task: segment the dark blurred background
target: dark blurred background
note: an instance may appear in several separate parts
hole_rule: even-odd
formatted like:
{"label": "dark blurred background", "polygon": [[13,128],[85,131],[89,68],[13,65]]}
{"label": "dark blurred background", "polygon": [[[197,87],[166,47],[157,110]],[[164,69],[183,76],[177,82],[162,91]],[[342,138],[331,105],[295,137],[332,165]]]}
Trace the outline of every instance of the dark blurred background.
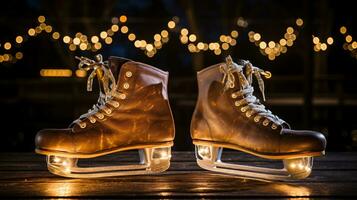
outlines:
{"label": "dark blurred background", "polygon": [[[196,71],[221,61],[229,54],[235,59],[248,59],[255,65],[273,73],[272,78],[265,80],[266,88],[267,106],[276,114],[287,121],[296,129],[310,129],[323,132],[328,137],[328,151],[348,151],[357,149],[357,81],[355,75],[357,71],[357,45],[353,36],[357,37],[355,28],[356,8],[353,2],[348,0],[333,1],[321,0],[310,1],[238,0],[225,1],[219,0],[196,1],[174,0],[138,0],[116,1],[112,0],[92,1],[87,0],[65,1],[27,0],[23,1],[2,1],[0,8],[0,90],[1,115],[0,113],[0,151],[34,151],[34,137],[37,131],[43,128],[61,128],[66,127],[95,103],[99,90],[95,87],[93,92],[86,92],[86,77],[78,77],[76,56],[93,56],[101,52],[106,60],[110,55],[120,56],[147,63],[170,72],[169,94],[176,124],[175,150],[193,150],[189,132],[190,119],[197,95]],[[275,53],[266,50],[269,46],[269,40],[281,45]],[[189,32],[187,36],[194,34],[191,39],[181,35],[182,28],[187,28]],[[289,27],[293,28],[293,33],[285,37],[285,42],[281,40]],[[44,71],[40,74],[41,69],[68,69],[71,71]],[[154,34],[159,34],[158,42],[154,43]],[[48,75],[57,76],[70,76],[68,77],[48,77]],[[320,39],[314,39],[314,45],[312,35]],[[142,49],[134,47],[143,45]],[[144,42],[153,44],[148,46]]]}

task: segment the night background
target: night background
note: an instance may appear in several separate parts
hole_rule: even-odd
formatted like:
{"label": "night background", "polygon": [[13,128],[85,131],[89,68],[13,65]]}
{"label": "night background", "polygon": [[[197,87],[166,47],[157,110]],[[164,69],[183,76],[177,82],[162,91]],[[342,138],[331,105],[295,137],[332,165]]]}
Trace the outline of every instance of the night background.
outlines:
{"label": "night background", "polygon": [[[124,57],[137,61],[146,63],[170,72],[169,97],[176,124],[176,134],[174,150],[193,150],[189,129],[191,117],[197,96],[196,71],[225,60],[225,56],[232,55],[233,59],[248,59],[256,66],[272,72],[272,78],[265,80],[267,100],[265,104],[274,113],[291,124],[293,129],[309,129],[323,132],[327,138],[327,151],[355,151],[357,147],[357,80],[355,76],[357,72],[357,49],[355,20],[357,11],[352,1],[329,1],[325,0],[307,1],[288,1],[256,0],[230,1],[212,0],[208,1],[162,0],[142,1],[138,0],[120,1],[57,1],[26,0],[28,1],[3,1],[0,7],[0,77],[1,131],[0,148],[1,152],[20,151],[34,151],[34,136],[42,128],[64,128],[93,106],[98,96],[98,87],[91,92],[86,91],[86,79],[81,71],[76,71],[78,62],[74,56],[85,56],[92,58],[100,52],[106,60],[110,55]],[[53,71],[47,69],[60,69]]]}

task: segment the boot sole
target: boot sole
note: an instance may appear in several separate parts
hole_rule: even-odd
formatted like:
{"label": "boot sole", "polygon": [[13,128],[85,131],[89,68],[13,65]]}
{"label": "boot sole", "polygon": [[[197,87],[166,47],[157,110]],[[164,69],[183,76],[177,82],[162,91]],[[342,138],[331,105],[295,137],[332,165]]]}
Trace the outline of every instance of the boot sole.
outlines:
{"label": "boot sole", "polygon": [[148,148],[155,148],[172,147],[173,145],[173,140],[169,142],[154,143],[148,144],[138,145],[134,145],[123,147],[116,148],[108,150],[106,150],[94,153],[72,153],[60,151],[56,151],[45,149],[36,148],[35,151],[36,153],[49,156],[49,155],[65,157],[70,158],[92,158],[114,153],[122,151],[132,150]]}
{"label": "boot sole", "polygon": [[264,154],[246,149],[238,145],[227,143],[209,141],[201,140],[194,139],[193,142],[194,145],[210,145],[216,147],[220,147],[237,150],[240,151],[257,156],[258,157],[269,159],[289,159],[305,157],[309,157],[320,156],[325,155],[325,151],[311,152],[300,152],[296,153],[276,154]]}

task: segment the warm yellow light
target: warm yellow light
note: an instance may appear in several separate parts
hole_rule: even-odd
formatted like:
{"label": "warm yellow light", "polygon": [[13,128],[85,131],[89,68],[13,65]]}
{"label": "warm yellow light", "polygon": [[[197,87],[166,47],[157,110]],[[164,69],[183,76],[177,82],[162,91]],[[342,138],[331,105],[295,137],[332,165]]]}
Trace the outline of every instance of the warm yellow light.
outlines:
{"label": "warm yellow light", "polygon": [[175,28],[176,25],[174,21],[169,21],[168,24],[168,28],[172,29]]}
{"label": "warm yellow light", "polygon": [[275,46],[275,42],[274,41],[270,41],[268,44],[269,48],[274,48]]}
{"label": "warm yellow light", "polygon": [[130,33],[128,36],[128,38],[130,41],[134,41],[136,39],[136,35],[134,33]]}
{"label": "warm yellow light", "polygon": [[238,31],[234,30],[231,32],[231,36],[234,38],[237,38],[238,36]]}
{"label": "warm yellow light", "polygon": [[352,36],[351,35],[347,35],[345,39],[347,43],[350,43],[352,40]]}
{"label": "warm yellow light", "polygon": [[80,49],[84,51],[85,50],[87,49],[88,45],[85,43],[81,43],[79,46]]}
{"label": "warm yellow light", "polygon": [[152,44],[147,44],[146,47],[147,52],[148,51],[152,51],[154,47],[153,46]]}
{"label": "warm yellow light", "polygon": [[267,46],[266,42],[263,41],[259,43],[259,47],[262,49],[265,49]]}
{"label": "warm yellow light", "polygon": [[91,39],[92,44],[93,43],[97,43],[99,40],[98,36],[92,36]]}
{"label": "warm yellow light", "polygon": [[129,30],[127,26],[122,26],[121,28],[121,32],[124,34],[126,34]]}
{"label": "warm yellow light", "polygon": [[52,32],[52,26],[49,25],[45,27],[45,32],[49,33]]}
{"label": "warm yellow light", "polygon": [[45,17],[41,15],[41,16],[38,17],[38,22],[40,23],[44,23],[46,19]]}
{"label": "warm yellow light", "polygon": [[259,41],[261,39],[261,35],[259,33],[255,33],[253,37],[255,41]]}
{"label": "warm yellow light", "polygon": [[43,77],[68,77],[72,76],[72,71],[68,69],[41,69],[40,71],[40,75]]}
{"label": "warm yellow light", "polygon": [[100,33],[100,37],[103,39],[104,39],[108,36],[107,32],[103,31]]}
{"label": "warm yellow light", "polygon": [[65,43],[69,43],[71,39],[69,36],[64,36],[63,39],[64,44]]}
{"label": "warm yellow light", "polygon": [[327,43],[330,45],[332,45],[334,41],[332,37],[328,37],[327,39]]}
{"label": "warm yellow light", "polygon": [[76,37],[76,38],[73,39],[73,44],[78,45],[79,45],[81,41],[80,40],[80,39]]}
{"label": "warm yellow light", "polygon": [[121,23],[125,23],[127,21],[127,17],[125,15],[121,15],[123,16],[120,16],[119,20]]}
{"label": "warm yellow light", "polygon": [[94,44],[94,48],[98,50],[99,49],[101,49],[102,45],[99,41],[98,43],[96,43]]}
{"label": "warm yellow light", "polygon": [[235,46],[237,42],[236,39],[232,39],[230,42],[231,47],[232,46]]}
{"label": "warm yellow light", "polygon": [[355,40],[352,44],[352,48],[355,49],[357,48],[357,42]]}
{"label": "warm yellow light", "polygon": [[280,44],[280,45],[284,46],[288,43],[287,42],[286,40],[282,38],[282,40],[281,38],[279,42]]}
{"label": "warm yellow light", "polygon": [[225,35],[221,35],[219,38],[221,42],[224,42],[226,40],[226,36]]}
{"label": "warm yellow light", "polygon": [[137,48],[139,48],[141,45],[141,41],[137,40],[134,42],[134,46]]}
{"label": "warm yellow light", "polygon": [[188,35],[188,29],[184,28],[183,29],[182,28],[180,32],[181,34],[182,35]]}
{"label": "warm yellow light", "polygon": [[214,52],[215,55],[220,55],[221,53],[221,49],[215,49]]}
{"label": "warm yellow light", "polygon": [[155,34],[154,37],[155,42],[156,41],[160,41],[161,39],[161,35],[159,34]]}
{"label": "warm yellow light", "polygon": [[115,24],[111,26],[111,30],[114,32],[117,32],[119,30],[119,26]]}
{"label": "warm yellow light", "polygon": [[23,42],[23,37],[21,36],[17,36],[15,40],[17,44],[18,43],[19,44]]}
{"label": "warm yellow light", "polygon": [[341,26],[340,28],[340,32],[341,34],[345,34],[347,32],[347,28],[345,26]]}
{"label": "warm yellow light", "polygon": [[197,38],[195,34],[191,34],[189,37],[189,39],[191,42],[195,42]]}
{"label": "warm yellow light", "polygon": [[60,36],[59,32],[55,32],[52,34],[52,38],[56,40],[60,38]]}
{"label": "warm yellow light", "polygon": [[164,30],[161,31],[161,36],[165,38],[168,37],[168,31]]}
{"label": "warm yellow light", "polygon": [[186,36],[182,36],[181,35],[180,40],[182,44],[186,44],[188,41],[188,37]]}
{"label": "warm yellow light", "polygon": [[326,43],[322,43],[321,46],[321,50],[325,51],[327,48],[327,44]]}
{"label": "warm yellow light", "polygon": [[314,44],[318,44],[320,41],[321,40],[317,37],[313,37],[313,42]]}
{"label": "warm yellow light", "polygon": [[86,77],[87,73],[86,71],[81,69],[77,69],[75,72],[76,76],[79,77]]}
{"label": "warm yellow light", "polygon": [[111,37],[107,37],[106,39],[105,37],[105,43],[107,44],[111,44],[113,40],[112,39]]}
{"label": "warm yellow light", "polygon": [[73,44],[70,44],[69,47],[70,52],[71,51],[75,51],[77,48],[77,46]]}
{"label": "warm yellow light", "polygon": [[36,32],[35,29],[31,28],[28,30],[28,35],[33,36],[34,36]]}
{"label": "warm yellow light", "polygon": [[286,31],[288,34],[292,34],[294,31],[295,30],[291,27],[288,27]]}
{"label": "warm yellow light", "polygon": [[23,53],[21,52],[17,52],[15,55],[16,59],[20,60],[21,59],[23,58]]}
{"label": "warm yellow light", "polygon": [[199,42],[197,45],[197,48],[201,50],[205,49],[204,48],[204,43],[203,42]]}
{"label": "warm yellow light", "polygon": [[302,26],[303,24],[303,20],[300,18],[299,17],[296,21],[296,25],[298,26]]}
{"label": "warm yellow light", "polygon": [[229,47],[228,43],[224,43],[221,45],[223,50],[225,50],[229,49]]}
{"label": "warm yellow light", "polygon": [[4,47],[5,50],[10,50],[12,46],[10,42],[6,42],[3,47]]}

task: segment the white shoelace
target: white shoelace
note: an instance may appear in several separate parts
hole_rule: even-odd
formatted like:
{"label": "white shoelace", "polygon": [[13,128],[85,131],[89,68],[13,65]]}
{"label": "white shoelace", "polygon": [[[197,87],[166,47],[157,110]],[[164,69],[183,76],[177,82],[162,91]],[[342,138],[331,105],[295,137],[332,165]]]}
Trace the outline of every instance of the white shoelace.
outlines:
{"label": "white shoelace", "polygon": [[112,109],[107,106],[108,104],[115,108],[119,107],[119,102],[113,99],[115,97],[124,99],[126,95],[116,91],[117,87],[115,79],[112,72],[108,66],[108,62],[103,62],[102,55],[98,54],[95,61],[85,57],[76,57],[80,62],[78,65],[79,69],[82,69],[88,71],[93,70],[88,77],[87,82],[87,91],[92,91],[93,79],[98,76],[102,85],[104,92],[100,91],[99,97],[97,103],[93,105],[92,109],[89,109],[87,113],[82,114],[79,118],[71,124],[78,124],[81,128],[85,128],[87,124],[83,123],[84,119],[88,118],[91,123],[96,123],[96,116],[98,119],[102,119],[105,117],[103,113],[109,115],[112,113]]}
{"label": "white shoelace", "polygon": [[[253,95],[254,89],[252,85],[253,80],[253,73],[258,81],[259,88],[262,95],[264,101],[265,101],[264,86],[264,82],[261,76],[262,74],[267,78],[271,78],[271,73],[254,66],[248,61],[243,61],[243,66],[233,63],[232,59],[229,55],[226,59],[226,63],[220,66],[220,72],[223,73],[222,83],[225,84],[224,90],[235,87],[236,82],[234,72],[236,72],[239,78],[240,90],[232,93],[232,97],[237,98],[242,98],[235,102],[236,106],[244,106],[240,108],[242,112],[246,112],[247,118],[255,114],[256,114],[254,121],[259,122],[262,117],[266,119],[262,122],[267,125],[270,121],[276,124],[281,125],[285,124],[288,126],[286,122],[275,115],[262,104],[258,98]],[[272,127],[277,128],[273,123]],[[244,69],[246,74],[244,76]]]}

